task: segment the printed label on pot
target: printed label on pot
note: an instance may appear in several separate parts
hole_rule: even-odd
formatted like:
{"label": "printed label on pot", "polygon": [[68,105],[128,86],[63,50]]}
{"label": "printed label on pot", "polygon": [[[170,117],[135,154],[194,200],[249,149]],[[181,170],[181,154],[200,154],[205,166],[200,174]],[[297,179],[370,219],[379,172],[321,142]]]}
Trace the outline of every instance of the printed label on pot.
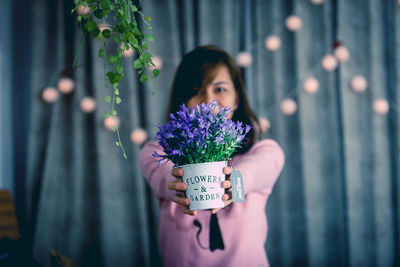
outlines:
{"label": "printed label on pot", "polygon": [[189,210],[199,210],[225,207],[222,198],[225,191],[221,184],[225,179],[225,175],[223,172],[223,168],[227,166],[227,162],[211,162],[205,163],[192,164],[181,166],[184,171],[183,182],[187,185],[186,196],[190,201]]}

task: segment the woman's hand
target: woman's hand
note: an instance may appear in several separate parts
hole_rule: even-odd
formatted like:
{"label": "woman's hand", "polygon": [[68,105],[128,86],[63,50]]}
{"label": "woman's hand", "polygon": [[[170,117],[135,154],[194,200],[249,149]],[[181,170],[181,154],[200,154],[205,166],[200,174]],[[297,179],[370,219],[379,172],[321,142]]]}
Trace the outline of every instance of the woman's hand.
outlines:
{"label": "woman's hand", "polygon": [[[230,175],[232,172],[232,168],[230,167],[224,167],[223,171],[226,176],[226,180],[222,182],[221,186],[224,188],[225,188],[225,193],[222,198],[224,201],[224,208],[232,203],[232,191],[231,186]],[[216,208],[211,210],[211,213],[214,214],[223,208]]]}
{"label": "woman's hand", "polygon": [[[187,188],[186,184],[182,181],[182,177],[184,172],[182,168],[172,168],[171,174],[178,180],[168,183],[168,190],[174,190],[178,193],[171,198],[176,203],[183,206],[183,213],[190,215],[197,215],[197,211],[190,211],[189,206],[190,200],[184,196],[183,190],[184,192]],[[226,176],[226,180],[222,182],[221,186],[225,189],[225,193],[222,198],[224,201],[225,207],[232,203],[232,194],[230,176],[232,169],[231,167],[224,167],[223,171]],[[211,209],[211,213],[217,213],[222,208]]]}
{"label": "woman's hand", "polygon": [[171,172],[171,173],[177,180],[173,182],[169,182],[168,185],[168,189],[171,190],[175,190],[177,193],[172,198],[173,201],[178,204],[182,205],[184,213],[190,215],[197,215],[197,211],[191,211],[189,208],[189,204],[190,200],[184,196],[183,190],[184,192],[187,188],[186,184],[182,181],[182,177],[184,172],[182,168],[173,168]]}

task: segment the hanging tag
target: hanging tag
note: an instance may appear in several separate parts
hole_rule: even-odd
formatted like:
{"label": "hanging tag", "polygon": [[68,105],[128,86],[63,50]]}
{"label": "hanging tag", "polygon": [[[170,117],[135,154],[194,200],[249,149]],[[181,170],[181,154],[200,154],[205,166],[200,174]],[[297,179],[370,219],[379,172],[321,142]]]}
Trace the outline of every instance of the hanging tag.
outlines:
{"label": "hanging tag", "polygon": [[240,172],[236,170],[232,170],[232,172],[230,176],[232,188],[232,201],[235,202],[243,202],[245,201],[245,197],[243,180],[242,176]]}

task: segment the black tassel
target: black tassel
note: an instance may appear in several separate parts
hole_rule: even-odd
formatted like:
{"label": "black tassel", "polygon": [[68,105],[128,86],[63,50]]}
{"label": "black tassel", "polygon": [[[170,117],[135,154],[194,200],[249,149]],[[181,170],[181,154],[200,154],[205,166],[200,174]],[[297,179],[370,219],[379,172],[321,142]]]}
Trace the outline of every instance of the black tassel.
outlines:
{"label": "black tassel", "polygon": [[210,243],[210,250],[213,251],[217,249],[225,250],[224,249],[224,244],[221,233],[218,221],[217,215],[215,214],[211,214],[210,223],[210,229],[209,234],[210,232],[210,239],[209,237]]}

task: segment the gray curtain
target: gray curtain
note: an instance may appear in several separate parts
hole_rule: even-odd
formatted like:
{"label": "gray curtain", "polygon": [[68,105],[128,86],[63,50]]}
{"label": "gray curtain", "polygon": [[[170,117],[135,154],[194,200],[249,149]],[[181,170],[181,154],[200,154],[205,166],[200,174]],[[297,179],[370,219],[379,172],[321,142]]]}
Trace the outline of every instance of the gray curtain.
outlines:
{"label": "gray curtain", "polygon": [[[364,0],[331,0],[317,6],[307,0],[291,1],[197,0],[189,1],[142,0],[144,12],[151,17],[155,42],[150,45],[150,52],[163,60],[161,74],[156,80],[158,89],[153,96],[154,86],[150,83],[140,84],[129,59],[124,62],[126,75],[119,87],[123,101],[118,107],[121,137],[129,158],[124,159],[115,143],[116,136],[103,126],[103,114],[111,108],[103,99],[112,90],[104,86],[103,63],[97,56],[97,51],[102,45],[101,41],[86,40],[78,61],[82,66],[72,71],[72,61],[80,42],[80,34],[70,13],[74,1],[34,0],[32,4],[31,23],[32,42],[30,82],[31,90],[29,143],[27,156],[28,170],[26,188],[27,224],[34,257],[49,266],[49,249],[53,249],[83,266],[160,266],[161,257],[158,242],[158,206],[138,167],[139,146],[130,142],[130,131],[139,128],[146,129],[150,139],[156,134],[156,125],[164,120],[173,74],[183,55],[198,45],[217,44],[235,57],[240,51],[250,52],[253,58],[252,66],[242,69],[251,106],[258,116],[268,117],[272,127],[263,137],[275,138],[286,153],[286,164],[271,196],[266,210],[269,228],[266,250],[272,266],[391,266],[399,262],[400,248],[399,113],[400,95],[396,90],[399,86],[400,16],[396,1]],[[56,86],[61,70],[72,75],[76,83],[74,93],[61,96],[54,104],[42,101],[41,94],[45,86]],[[331,52],[334,40],[341,40],[351,52],[351,59],[333,72],[325,72],[320,65],[322,57]],[[365,92],[355,93],[348,84],[353,75],[363,75],[370,84]],[[319,91],[312,95],[302,92],[301,83],[309,76],[315,76],[321,85]],[[303,19],[303,27],[296,34],[285,29],[285,19],[294,13]],[[79,104],[83,96],[94,96],[98,106],[94,113],[87,114],[80,111]],[[298,109],[291,117],[280,113],[280,101],[289,97],[296,101]],[[271,33],[281,36],[282,46],[277,52],[265,50],[264,41]],[[389,100],[390,108],[386,116],[373,113],[372,104],[377,97]],[[115,47],[109,46],[106,50],[113,51]]]}

